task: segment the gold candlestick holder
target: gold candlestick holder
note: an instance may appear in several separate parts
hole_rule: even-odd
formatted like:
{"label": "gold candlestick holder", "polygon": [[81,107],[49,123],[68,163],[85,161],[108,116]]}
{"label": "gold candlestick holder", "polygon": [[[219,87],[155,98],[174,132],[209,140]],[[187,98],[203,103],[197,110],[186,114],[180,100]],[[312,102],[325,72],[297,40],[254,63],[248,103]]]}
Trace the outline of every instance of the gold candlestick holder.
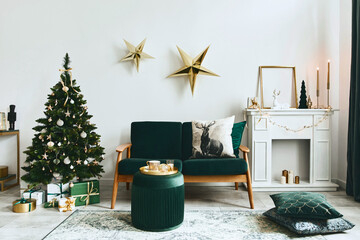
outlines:
{"label": "gold candlestick holder", "polygon": [[317,99],[317,103],[316,108],[319,109],[319,90],[317,90],[317,95],[316,93]]}

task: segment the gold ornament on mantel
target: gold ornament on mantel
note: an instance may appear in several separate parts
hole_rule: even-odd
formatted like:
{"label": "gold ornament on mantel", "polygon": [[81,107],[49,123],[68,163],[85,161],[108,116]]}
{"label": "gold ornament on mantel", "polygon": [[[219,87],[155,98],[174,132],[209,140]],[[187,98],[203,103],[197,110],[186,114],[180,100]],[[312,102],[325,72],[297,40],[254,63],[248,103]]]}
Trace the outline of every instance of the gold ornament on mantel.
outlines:
{"label": "gold ornament on mantel", "polygon": [[184,51],[177,46],[178,50],[185,65],[185,66],[179,69],[167,77],[187,76],[189,77],[189,81],[192,93],[193,96],[196,82],[196,79],[198,74],[202,75],[219,76],[202,66],[201,65],[210,46],[209,46],[203,51],[193,59],[192,57],[191,57]]}
{"label": "gold ornament on mantel", "polygon": [[120,60],[121,62],[133,60],[136,66],[137,70],[138,73],[139,71],[139,63],[141,59],[151,59],[155,58],[143,52],[144,44],[145,46],[146,39],[145,39],[138,45],[136,47],[128,42],[124,39],[124,41],[129,51],[129,53]]}

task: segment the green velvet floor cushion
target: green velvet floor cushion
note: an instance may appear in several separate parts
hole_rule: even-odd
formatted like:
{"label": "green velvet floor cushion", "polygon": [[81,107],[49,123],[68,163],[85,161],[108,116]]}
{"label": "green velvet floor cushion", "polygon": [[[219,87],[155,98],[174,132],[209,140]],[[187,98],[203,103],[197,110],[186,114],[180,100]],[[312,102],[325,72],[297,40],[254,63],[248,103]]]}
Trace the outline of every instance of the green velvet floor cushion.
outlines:
{"label": "green velvet floor cushion", "polygon": [[228,175],[245,174],[247,170],[247,164],[245,160],[240,158],[221,158],[217,159],[190,159],[183,161],[183,169],[182,173],[185,175]]}
{"label": "green velvet floor cushion", "polygon": [[137,158],[170,159],[181,159],[182,130],[182,123],[178,122],[133,122],[131,125],[131,141],[132,145],[131,150],[131,157]]}
{"label": "green velvet floor cushion", "polygon": [[270,195],[276,207],[278,215],[281,215],[290,217],[310,219],[331,219],[336,218],[344,216],[338,212],[333,206],[328,203],[324,195],[319,193],[309,192],[285,192],[287,193],[282,193]]}
{"label": "green velvet floor cushion", "polygon": [[[163,163],[166,163],[166,159],[154,159],[136,158],[128,158],[130,159],[125,159],[121,160],[118,166],[118,173],[124,175],[132,175],[136,173],[139,169],[141,167],[146,166],[146,162],[150,160],[160,160],[162,164]],[[181,172],[182,170],[182,161],[178,159],[174,159],[174,164],[177,169]]]}
{"label": "green velvet floor cushion", "polygon": [[277,214],[276,209],[277,208],[273,208],[262,214],[267,217],[271,220],[278,224],[287,228],[291,231],[301,235],[307,235],[324,234],[342,232],[353,228],[354,224],[342,218],[328,219],[304,219],[288,217],[281,215]]}

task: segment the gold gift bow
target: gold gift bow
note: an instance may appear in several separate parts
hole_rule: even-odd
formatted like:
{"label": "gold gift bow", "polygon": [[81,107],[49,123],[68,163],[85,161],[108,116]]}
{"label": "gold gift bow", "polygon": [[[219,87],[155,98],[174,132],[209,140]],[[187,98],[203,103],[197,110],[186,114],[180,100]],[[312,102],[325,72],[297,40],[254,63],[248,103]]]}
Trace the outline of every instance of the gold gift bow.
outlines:
{"label": "gold gift bow", "polygon": [[75,199],[71,199],[68,197],[66,197],[67,200],[65,201],[65,205],[61,206],[59,204],[59,208],[65,208],[63,211],[63,212],[72,211],[71,205],[74,204],[75,204]]}
{"label": "gold gift bow", "polygon": [[50,206],[55,207],[55,202],[56,204],[57,200],[56,198],[53,198],[51,201],[47,202],[49,205]]}
{"label": "gold gift bow", "polygon": [[[77,93],[79,94],[80,93],[73,88],[72,79],[72,71],[71,73],[72,68],[68,68],[70,69],[59,69],[60,72],[69,72],[70,76],[70,85],[73,90]],[[69,97],[68,91],[67,93],[66,91],[67,97],[64,103],[64,107],[65,107]],[[64,88],[65,85],[61,78],[60,79],[60,80]]]}
{"label": "gold gift bow", "polygon": [[[87,182],[87,192],[89,193],[85,194],[75,195],[70,196],[75,198],[79,197],[81,202],[86,201],[86,205],[85,205],[86,207],[89,203],[90,196],[99,195],[98,190],[98,189],[93,187],[93,182],[89,182]],[[91,183],[91,187],[90,189],[90,185],[89,187],[90,183]]]}

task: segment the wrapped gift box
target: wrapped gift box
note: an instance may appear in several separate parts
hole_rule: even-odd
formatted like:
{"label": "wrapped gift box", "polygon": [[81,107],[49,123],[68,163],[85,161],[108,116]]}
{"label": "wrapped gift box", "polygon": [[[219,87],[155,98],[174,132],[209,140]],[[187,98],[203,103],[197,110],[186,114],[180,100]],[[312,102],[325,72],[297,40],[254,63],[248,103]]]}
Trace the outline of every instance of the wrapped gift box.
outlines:
{"label": "wrapped gift box", "polygon": [[52,183],[47,185],[47,202],[51,202],[55,197],[57,201],[61,198],[68,197],[69,195],[69,183],[64,184],[60,183]]}
{"label": "wrapped gift box", "polygon": [[20,198],[22,199],[18,199],[14,201],[13,202],[13,212],[20,213],[24,213],[34,211],[36,208],[36,199],[28,199]]}
{"label": "wrapped gift box", "polygon": [[92,181],[78,182],[74,182],[74,183],[70,189],[70,196],[76,198],[75,205],[78,206],[99,203],[100,201],[100,196],[99,181],[97,180],[90,180]]}
{"label": "wrapped gift box", "polygon": [[69,197],[65,197],[67,198],[60,198],[58,202],[58,209],[60,212],[64,212],[71,211],[75,210],[75,198]]}
{"label": "wrapped gift box", "polygon": [[45,201],[45,191],[41,189],[34,190],[32,189],[30,190],[21,190],[21,196],[25,199],[36,199],[36,205],[40,205],[44,203]]}

